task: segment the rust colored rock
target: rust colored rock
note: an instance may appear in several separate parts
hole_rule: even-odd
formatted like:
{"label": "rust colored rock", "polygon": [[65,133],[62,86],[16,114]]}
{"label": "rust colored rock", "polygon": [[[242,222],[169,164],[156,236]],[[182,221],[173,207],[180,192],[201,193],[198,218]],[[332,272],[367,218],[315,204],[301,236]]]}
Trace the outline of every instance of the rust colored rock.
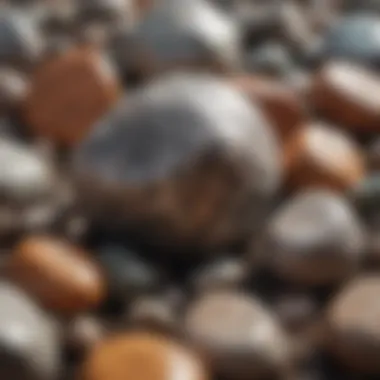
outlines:
{"label": "rust colored rock", "polygon": [[32,236],[25,239],[15,248],[10,264],[10,277],[23,287],[46,307],[55,311],[67,314],[72,314],[96,307],[102,300],[105,295],[105,285],[103,277],[98,268],[86,254],[78,248],[67,243],[51,237]]}
{"label": "rust colored rock", "polygon": [[282,139],[286,138],[293,130],[297,128],[305,121],[306,117],[305,111],[302,104],[302,100],[294,89],[284,83],[269,78],[257,76],[243,77],[234,78],[234,84],[246,94],[255,104],[260,103],[269,120],[270,119],[278,134]]}
{"label": "rust colored rock", "polygon": [[345,127],[349,128],[358,132],[372,131],[373,132],[380,131],[380,97],[376,95],[380,92],[380,81],[377,75],[359,66],[347,63],[333,62],[325,65],[315,77],[311,93],[312,102],[319,113],[330,120]]}
{"label": "rust colored rock", "polygon": [[91,129],[94,123],[110,109],[118,98],[119,92],[119,83],[111,65],[98,51],[87,48],[76,48],[47,62],[39,67],[32,79],[30,92],[25,102],[25,121],[36,135],[44,137],[63,145],[71,145],[80,141]]}
{"label": "rust colored rock", "polygon": [[363,275],[348,284],[332,303],[327,314],[327,321],[329,341],[329,349],[345,366],[364,372],[380,374],[380,301],[379,297],[380,289],[380,278],[375,275]]}
{"label": "rust colored rock", "polygon": [[294,133],[288,140],[284,150],[285,170],[288,176],[290,186],[294,188],[317,187],[326,187],[338,190],[344,190],[350,188],[359,182],[365,176],[365,169],[364,158],[360,149],[352,139],[344,133],[327,125],[319,123],[310,123]]}
{"label": "rust colored rock", "polygon": [[277,373],[281,372],[287,365],[289,357],[289,348],[286,337],[275,319],[257,299],[238,292],[226,291],[209,292],[195,301],[190,307],[185,318],[185,328],[189,337],[211,363],[215,371],[224,378],[238,380],[269,378]]}
{"label": "rust colored rock", "polygon": [[162,337],[145,333],[128,333],[123,335],[119,335],[104,341],[95,348],[84,363],[80,378],[82,380],[119,380],[132,379],[155,380],[175,380],[179,379],[188,380],[206,380],[208,376],[201,362],[193,352],[173,341]]}

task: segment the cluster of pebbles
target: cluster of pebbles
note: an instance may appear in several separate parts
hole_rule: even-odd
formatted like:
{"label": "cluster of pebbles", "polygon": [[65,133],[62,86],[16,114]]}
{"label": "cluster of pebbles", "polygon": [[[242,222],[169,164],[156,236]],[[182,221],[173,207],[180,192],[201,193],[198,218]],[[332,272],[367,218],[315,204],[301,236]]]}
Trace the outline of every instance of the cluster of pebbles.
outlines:
{"label": "cluster of pebbles", "polygon": [[2,0],[0,4],[0,376],[1,380],[372,380],[380,377],[380,0]]}

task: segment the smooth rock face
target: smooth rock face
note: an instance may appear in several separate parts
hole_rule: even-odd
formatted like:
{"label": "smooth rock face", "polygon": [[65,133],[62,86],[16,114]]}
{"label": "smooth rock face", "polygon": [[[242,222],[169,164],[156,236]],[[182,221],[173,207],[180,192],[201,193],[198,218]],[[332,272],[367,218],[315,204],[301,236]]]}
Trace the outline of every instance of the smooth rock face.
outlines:
{"label": "smooth rock face", "polygon": [[344,198],[332,192],[321,190],[315,190],[298,194],[287,204],[275,214],[269,222],[267,233],[269,265],[272,270],[286,280],[308,286],[327,285],[342,281],[356,269],[362,258],[364,237],[362,227],[354,212]]}
{"label": "smooth rock face", "polygon": [[337,128],[318,122],[314,122],[297,129],[293,135],[289,136],[284,147],[284,164],[289,187],[296,189],[314,188],[319,187],[327,188],[342,192],[355,186],[364,178],[366,170],[364,156],[358,144],[347,134]]}
{"label": "smooth rock face", "polygon": [[0,286],[0,376],[4,379],[27,380],[48,380],[57,379],[60,369],[60,353],[57,327],[51,319],[41,310],[22,292],[12,285],[1,281]]}
{"label": "smooth rock face", "polygon": [[380,365],[379,361],[380,353],[380,304],[378,295],[380,290],[380,283],[379,278],[375,275],[363,275],[351,281],[336,297],[330,306],[327,316],[327,321],[329,340],[329,348],[332,353],[339,358],[342,363],[349,368],[359,369],[363,373],[371,373],[380,374]]}
{"label": "smooth rock face", "polygon": [[111,64],[96,49],[86,48],[76,48],[56,57],[39,67],[32,78],[30,91],[25,101],[24,112],[24,119],[27,125],[36,136],[46,138],[60,145],[70,146],[82,140],[91,129],[94,123],[112,107],[119,97],[119,86],[118,79]]}
{"label": "smooth rock face", "polygon": [[145,236],[153,241],[163,239],[169,244],[209,246],[213,247],[231,242],[244,236],[247,230],[252,230],[265,211],[266,205],[276,191],[280,178],[278,147],[272,130],[258,108],[250,105],[246,99],[226,83],[208,75],[184,74],[174,74],[157,80],[120,104],[118,108],[100,123],[94,132],[76,151],[74,163],[78,185],[84,203],[93,216],[107,221],[108,226],[129,223],[138,228],[144,226]]}
{"label": "smooth rock face", "polygon": [[105,296],[105,280],[100,270],[92,258],[80,249],[64,241],[50,237],[34,236],[25,239],[18,245],[13,253],[10,265],[10,274],[13,279],[32,295],[44,306],[57,312],[65,314],[73,314],[91,309],[99,305]]}
{"label": "smooth rock face", "polygon": [[221,12],[210,3],[204,0],[189,1],[185,0],[164,0],[158,2],[143,19],[135,31],[135,42],[137,46],[137,55],[139,59],[139,66],[143,72],[150,73],[177,66],[189,66],[219,69],[235,69],[240,62],[240,37],[238,28],[234,20]]}
{"label": "smooth rock face", "polygon": [[206,294],[191,304],[185,318],[185,329],[189,337],[211,363],[216,373],[228,379],[256,379],[266,378],[277,373],[282,369],[288,359],[289,347],[287,347],[286,339],[277,322],[258,300],[253,297],[249,297],[241,293],[228,291],[219,291]]}
{"label": "smooth rock face", "polygon": [[207,380],[208,376],[203,365],[194,353],[190,350],[169,339],[145,333],[129,333],[122,335],[118,335],[104,341],[96,347],[90,354],[83,366],[81,379],[86,380],[119,380],[132,379],[155,380]]}
{"label": "smooth rock face", "polygon": [[371,14],[359,14],[347,15],[339,21],[324,37],[324,45],[322,51],[322,55],[326,58],[343,59],[352,62],[378,67],[380,63],[380,40],[378,36],[380,32],[380,19],[377,15]]}

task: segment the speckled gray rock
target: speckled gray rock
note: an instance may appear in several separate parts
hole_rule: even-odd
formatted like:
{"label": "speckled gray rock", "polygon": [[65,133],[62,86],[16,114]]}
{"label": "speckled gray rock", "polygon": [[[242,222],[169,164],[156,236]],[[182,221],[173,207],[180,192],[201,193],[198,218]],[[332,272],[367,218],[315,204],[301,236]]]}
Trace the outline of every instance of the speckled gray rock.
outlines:
{"label": "speckled gray rock", "polygon": [[96,218],[106,221],[108,227],[132,225],[151,241],[159,241],[169,245],[215,247],[230,243],[249,234],[260,221],[279,184],[281,174],[278,147],[270,126],[258,108],[253,106],[240,94],[223,81],[208,75],[186,74],[175,74],[161,78],[122,102],[119,107],[100,123],[92,134],[78,148],[74,158],[74,165],[79,191],[85,207]]}
{"label": "speckled gray rock", "polygon": [[0,377],[3,379],[22,380],[50,380],[57,379],[60,369],[60,352],[58,331],[56,323],[41,310],[23,293],[13,286],[4,282],[0,282]]}
{"label": "speckled gray rock", "polygon": [[355,270],[363,257],[363,246],[364,240],[363,229],[354,211],[346,200],[338,194],[325,190],[310,190],[297,195],[275,213],[269,222],[266,233],[268,262],[271,269],[281,277],[289,281],[312,286],[333,284],[343,280]]}
{"label": "speckled gray rock", "polygon": [[234,20],[221,12],[210,3],[205,0],[163,0],[156,5],[143,19],[136,29],[134,36],[137,49],[137,55],[142,71],[149,73],[176,66],[190,66],[223,69],[235,69],[240,63],[240,35],[238,26]]}

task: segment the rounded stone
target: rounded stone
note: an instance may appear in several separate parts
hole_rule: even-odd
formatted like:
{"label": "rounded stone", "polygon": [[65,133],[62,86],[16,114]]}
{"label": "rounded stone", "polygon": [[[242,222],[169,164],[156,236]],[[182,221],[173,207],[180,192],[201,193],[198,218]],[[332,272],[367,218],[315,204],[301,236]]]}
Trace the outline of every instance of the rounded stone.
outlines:
{"label": "rounded stone", "polygon": [[284,147],[284,164],[289,187],[299,189],[318,187],[322,187],[342,191],[352,188],[364,178],[365,174],[365,163],[364,156],[359,146],[351,136],[340,130],[329,125],[316,122],[311,122],[298,129],[288,138]]}
{"label": "rounded stone", "polygon": [[107,221],[108,228],[128,228],[136,230],[153,243],[161,242],[166,245],[188,247],[194,245],[201,247],[214,247],[228,244],[250,234],[260,220],[278,187],[281,175],[277,142],[270,126],[258,107],[251,105],[243,96],[224,81],[211,76],[199,74],[173,74],[160,78],[121,103],[78,148],[74,156],[74,168],[79,192],[84,206],[96,221]]}
{"label": "rounded stone", "polygon": [[134,34],[136,47],[136,63],[141,71],[147,75],[175,67],[187,67],[204,68],[214,70],[235,70],[240,63],[240,34],[236,22],[213,6],[210,2],[203,0],[188,1],[184,0],[164,0],[155,4],[138,25]]}
{"label": "rounded stone", "polygon": [[26,13],[15,11],[10,7],[2,7],[0,18],[0,62],[3,64],[8,64],[14,66],[12,68],[29,69],[38,62],[43,53],[44,49],[43,39],[39,32],[35,18],[26,15]]}
{"label": "rounded stone", "polygon": [[152,334],[141,332],[132,332],[110,338],[97,345],[85,361],[81,372],[83,380],[116,380],[133,379],[156,380],[175,380],[179,379],[194,380],[204,380],[208,379],[208,375],[202,363],[193,352],[180,344],[167,338]]}
{"label": "rounded stone", "polygon": [[30,91],[25,101],[24,110],[24,120],[36,136],[47,138],[61,145],[66,145],[70,146],[81,141],[91,129],[94,123],[108,111],[118,99],[120,91],[118,79],[112,66],[100,52],[91,48],[75,48],[53,58],[39,67],[32,78]]}
{"label": "rounded stone", "polygon": [[184,323],[186,332],[191,340],[200,350],[211,363],[215,372],[227,379],[235,379],[239,380],[269,378],[285,368],[289,359],[289,349],[286,337],[275,319],[256,298],[241,293],[229,291],[218,291],[208,293],[194,301],[189,307]]}
{"label": "rounded stone", "polygon": [[352,62],[378,67],[380,63],[380,40],[378,36],[380,32],[380,19],[377,15],[369,13],[354,13],[343,18],[325,34],[324,39],[323,47],[321,51],[322,56],[327,59],[340,59]]}
{"label": "rounded stone", "polygon": [[380,100],[372,94],[380,92],[380,80],[377,74],[367,69],[362,68],[356,64],[344,62],[331,62],[324,65],[320,71],[316,74],[313,80],[310,95],[312,104],[318,113],[329,120],[358,133],[376,132],[379,131],[380,119]]}
{"label": "rounded stone", "polygon": [[329,341],[328,347],[331,353],[339,359],[343,364],[349,368],[358,370],[362,373],[369,373],[380,374],[380,365],[379,361],[380,353],[380,305],[378,296],[380,289],[380,282],[378,276],[374,275],[363,275],[351,281],[338,295],[337,295],[328,309],[327,318],[327,322]]}
{"label": "rounded stone", "polygon": [[10,277],[38,300],[42,305],[59,313],[68,314],[75,314],[98,306],[105,296],[105,281],[102,273],[94,261],[84,251],[62,240],[46,236],[31,236],[22,240],[13,252],[10,264]]}
{"label": "rounded stone", "polygon": [[8,283],[1,281],[0,286],[0,376],[5,379],[42,380],[56,379],[61,369],[60,341],[59,340],[58,327],[54,320],[52,319],[34,304],[24,293],[14,286]]}
{"label": "rounded stone", "polygon": [[354,211],[346,200],[339,194],[325,190],[316,189],[298,194],[287,203],[282,206],[269,220],[266,232],[268,263],[271,269],[277,274],[286,280],[306,286],[319,286],[335,284],[341,282],[354,273],[363,257],[364,231]]}

